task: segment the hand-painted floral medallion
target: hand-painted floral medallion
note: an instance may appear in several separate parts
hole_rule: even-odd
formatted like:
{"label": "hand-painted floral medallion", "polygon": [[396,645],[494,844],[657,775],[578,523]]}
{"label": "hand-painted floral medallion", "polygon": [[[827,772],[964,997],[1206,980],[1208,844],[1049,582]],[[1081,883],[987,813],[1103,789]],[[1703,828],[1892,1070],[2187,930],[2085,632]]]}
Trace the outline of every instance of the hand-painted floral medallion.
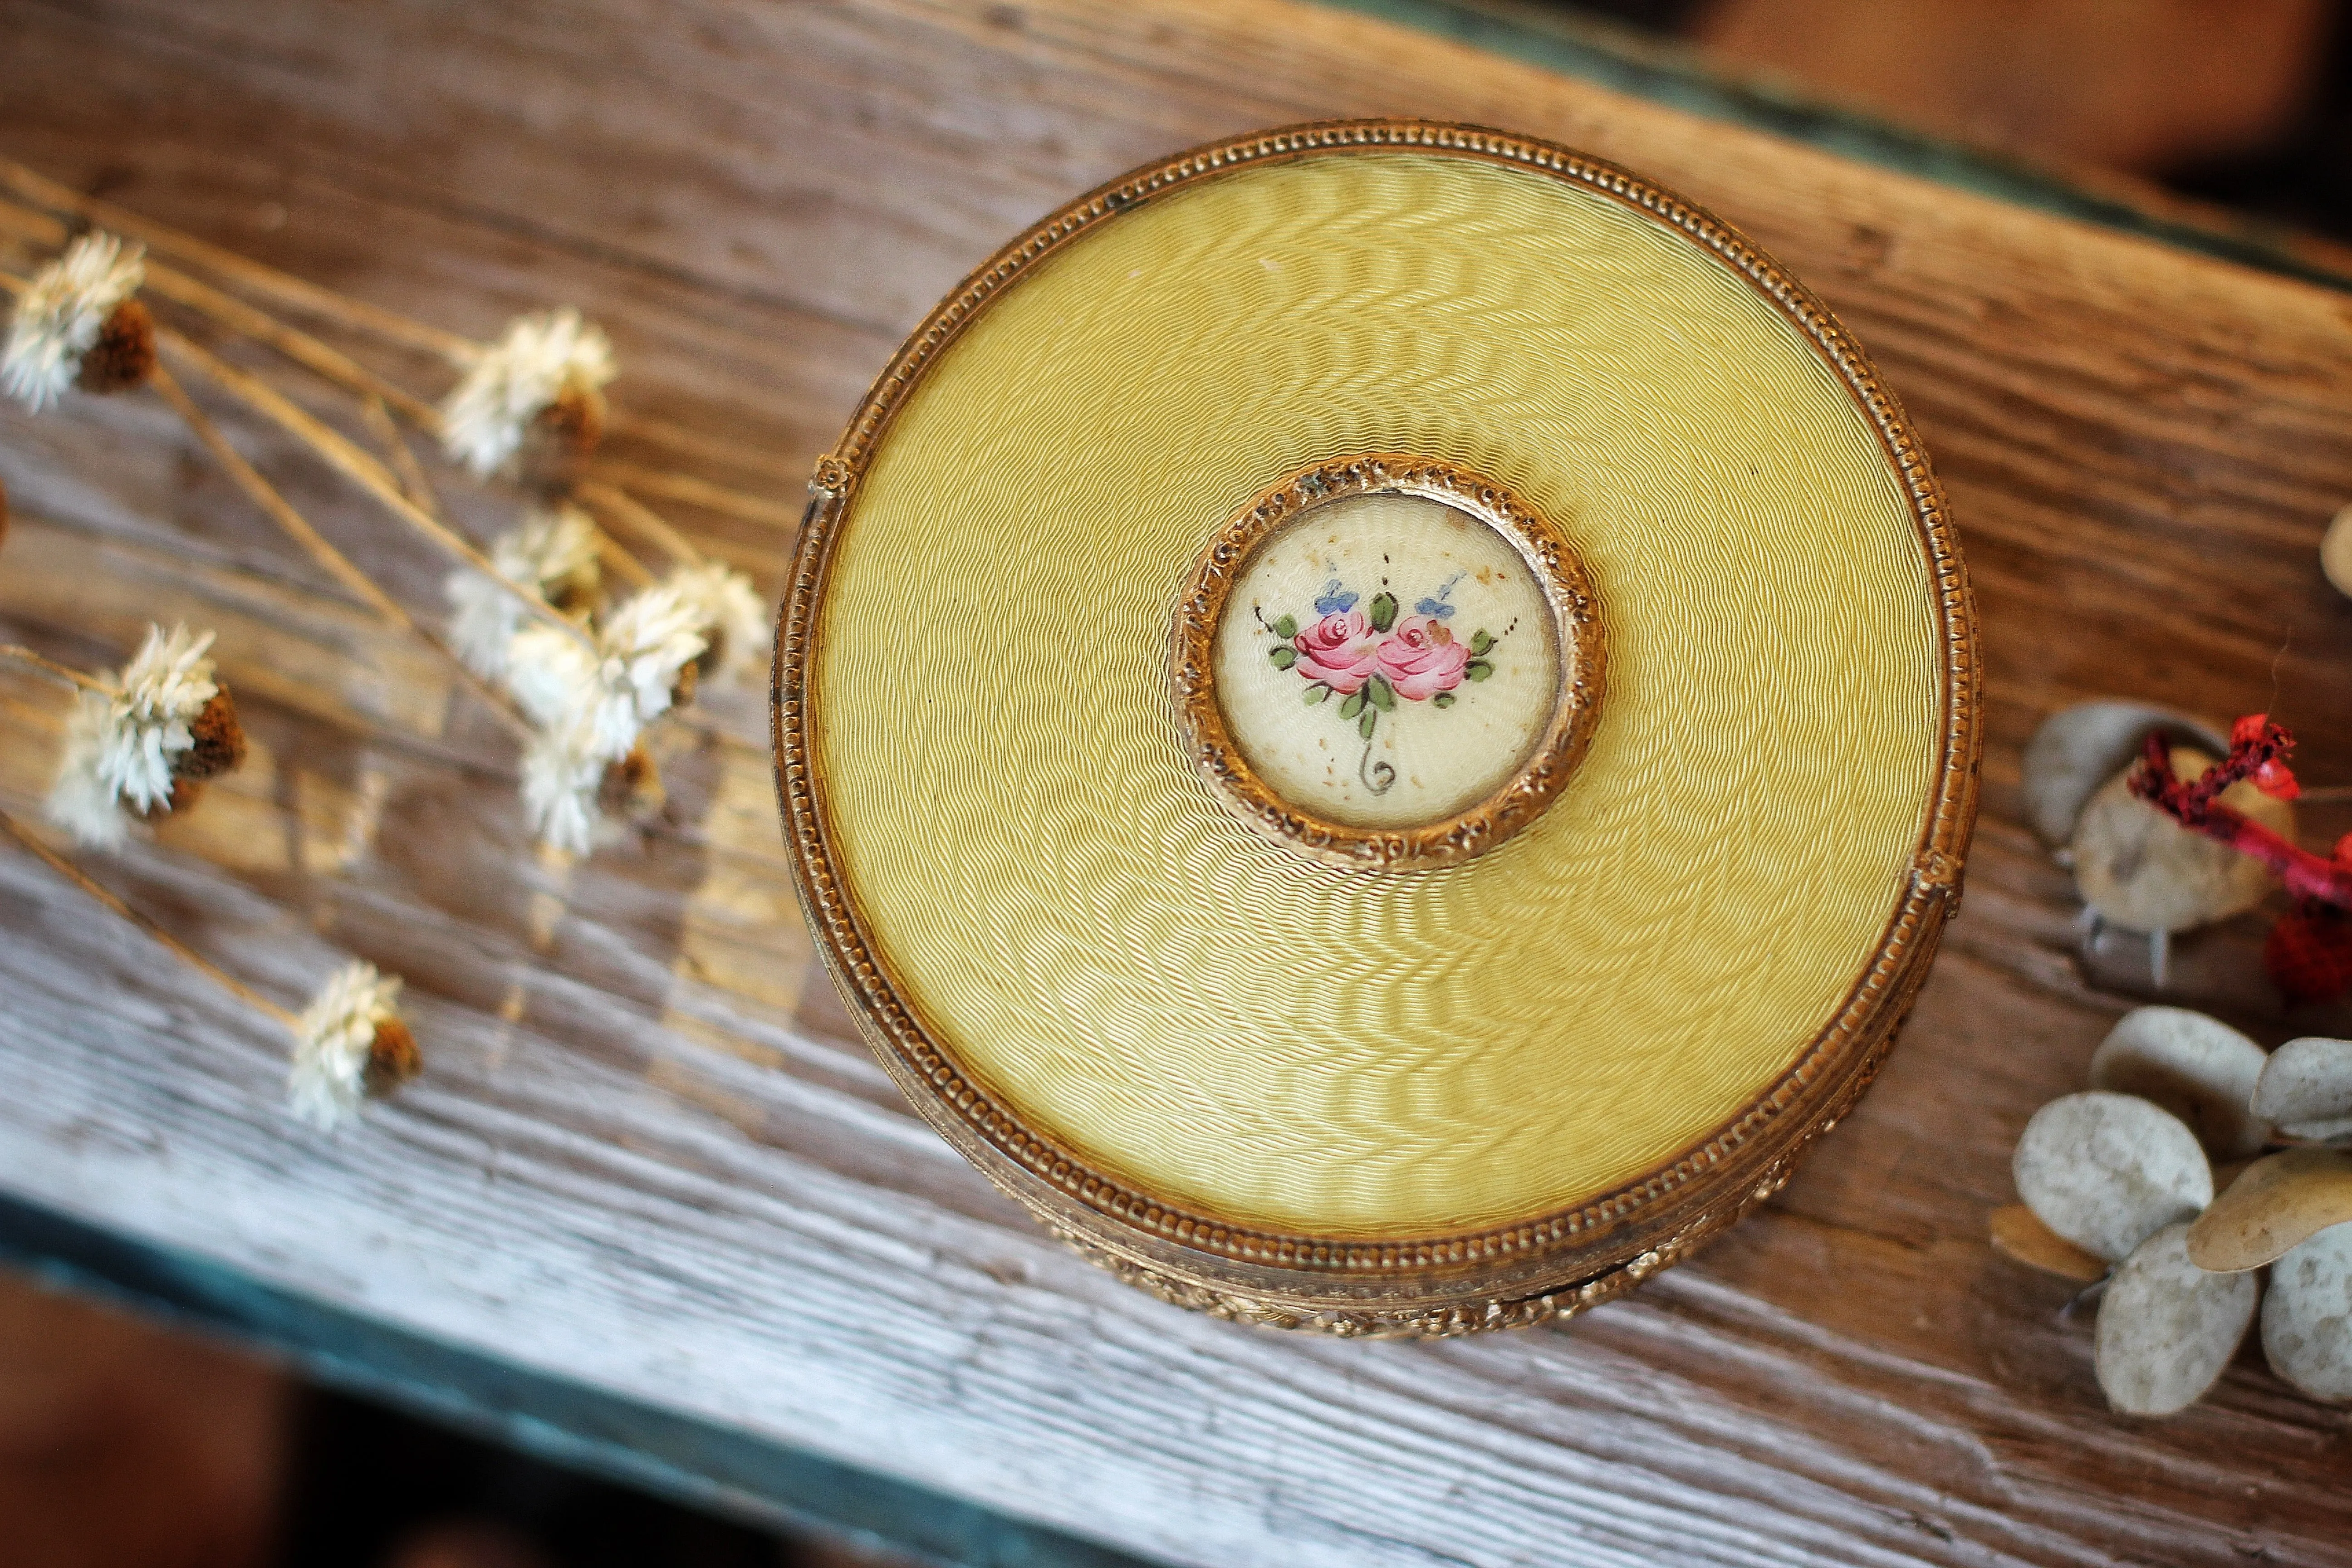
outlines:
{"label": "hand-painted floral medallion", "polygon": [[1591,592],[1563,539],[1494,485],[1450,466],[1380,456],[1303,471],[1232,521],[1211,546],[1177,622],[1178,702],[1205,777],[1247,821],[1321,858],[1350,864],[1434,864],[1475,855],[1524,824],[1551,797],[1588,739],[1601,693],[1600,625]]}

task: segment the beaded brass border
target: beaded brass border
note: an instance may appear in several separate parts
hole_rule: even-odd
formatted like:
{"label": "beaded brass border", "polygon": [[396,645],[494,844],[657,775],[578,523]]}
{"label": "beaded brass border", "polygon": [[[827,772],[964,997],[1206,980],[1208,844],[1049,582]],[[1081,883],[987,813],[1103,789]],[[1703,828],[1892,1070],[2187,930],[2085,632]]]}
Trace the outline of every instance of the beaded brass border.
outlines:
{"label": "beaded brass border", "polygon": [[[1590,744],[1605,688],[1605,647],[1598,605],[1577,556],[1558,530],[1491,479],[1451,463],[1394,453],[1370,453],[1303,468],[1252,500],[1211,536],[1178,603],[1171,628],[1171,680],[1178,722],[1189,752],[1209,789],[1255,831],[1318,859],[1345,868],[1427,868],[1466,860],[1497,845],[1539,815],[1564,785]],[[1281,797],[1253,769],[1230,734],[1214,681],[1214,642],[1231,593],[1260,544],[1337,499],[1377,493],[1408,494],[1434,500],[1475,518],[1502,536],[1526,563],[1546,601],[1563,680],[1546,728],[1507,779],[1480,801],[1447,818],[1412,828],[1368,827],[1330,821]]]}
{"label": "beaded brass border", "polygon": [[[1981,657],[1972,596],[1941,489],[1909,421],[1857,344],[1819,300],[1729,224],[1623,169],[1552,144],[1475,127],[1431,121],[1365,121],[1311,124],[1228,139],[1134,171],[1079,198],[999,251],[940,305],[877,378],[835,452],[819,460],[779,623],[772,679],[772,732],[785,836],[798,894],[824,963],[881,1061],[925,1119],[1004,1191],[1122,1275],[1191,1305],[1255,1321],[1340,1332],[1449,1333],[1573,1310],[1588,1285],[1610,1293],[1720,1230],[1784,1182],[1801,1152],[1847,1111],[1882,1065],[1956,906],[1979,789]],[[1369,1242],[1286,1234],[1238,1225],[1161,1203],[1097,1173],[971,1079],[913,1014],[878,960],[833,858],[820,782],[813,774],[807,685],[827,566],[854,489],[883,432],[933,360],[996,295],[1092,226],[1157,195],[1238,168],[1381,150],[1462,159],[1539,173],[1623,206],[1705,249],[1787,318],[1840,379],[1900,476],[1927,563],[1944,655],[1942,758],[1906,887],[1873,955],[1834,1015],[1782,1078],[1682,1154],[1595,1200],[1529,1221],[1455,1235]]]}

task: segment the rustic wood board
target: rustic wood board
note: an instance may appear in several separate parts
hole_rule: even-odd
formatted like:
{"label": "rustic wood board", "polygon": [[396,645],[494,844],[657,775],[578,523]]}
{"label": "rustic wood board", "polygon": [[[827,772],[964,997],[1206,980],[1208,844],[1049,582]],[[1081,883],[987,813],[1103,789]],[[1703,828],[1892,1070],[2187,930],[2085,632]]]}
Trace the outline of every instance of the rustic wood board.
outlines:
{"label": "rustic wood board", "polygon": [[[280,1044],[262,1023],[195,989],[26,857],[0,854],[0,1182],[13,1196],[205,1257],[344,1310],[1178,1563],[1242,1564],[2352,1562],[2345,1416],[2294,1397],[2247,1355],[2199,1410],[2160,1425],[2106,1415],[2067,1289],[1994,1258],[1982,1237],[2024,1118],[2069,1087],[2125,998],[2084,979],[2067,885],[2019,825],[2018,749],[2047,710],[2111,692],[2226,715],[2264,706],[2305,731],[2307,778],[2352,782],[2352,615],[2314,569],[2320,527],[2352,490],[2352,302],[2340,295],[1846,163],[1343,14],[1265,0],[519,5],[24,4],[0,13],[0,153],[318,280],[478,335],[522,306],[574,300],[611,327],[627,367],[617,403],[752,448],[736,479],[787,500],[904,330],[1004,236],[1076,191],[1153,154],[1252,126],[1348,113],[1425,114],[1507,125],[1632,163],[1741,224],[1829,299],[1910,405],[1952,495],[1982,609],[1990,676],[1987,796],[1965,907],[1892,1067],[1780,1199],[1697,1261],[1565,1328],[1443,1343],[1348,1343],[1241,1329],[1168,1310],[1064,1255],[916,1121],[848,1031],[791,910],[756,695],[712,701],[718,731],[671,737],[669,823],[568,869],[531,856],[510,798],[512,754],[496,729],[287,552],[150,401],[0,417],[0,469],[21,515],[0,559],[0,631],[89,662],[115,658],[148,616],[209,621],[256,732],[255,762],[198,811],[99,868],[103,877],[256,982],[291,998],[350,952],[406,973],[430,1075],[341,1138],[310,1136],[275,1110]],[[363,561],[419,607],[432,604],[441,566],[240,426]],[[0,805],[29,809],[47,771],[63,703],[48,688],[0,679]],[[705,517],[697,528],[775,586],[785,531]],[[2273,1042],[2293,1020],[2242,1018]]]}

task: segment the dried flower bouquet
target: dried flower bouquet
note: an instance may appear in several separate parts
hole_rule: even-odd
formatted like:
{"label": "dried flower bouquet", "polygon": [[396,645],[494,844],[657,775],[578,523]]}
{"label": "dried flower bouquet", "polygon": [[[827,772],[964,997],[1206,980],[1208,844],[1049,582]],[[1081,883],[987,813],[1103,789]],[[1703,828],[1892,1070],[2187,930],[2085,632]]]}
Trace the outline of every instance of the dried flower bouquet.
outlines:
{"label": "dried flower bouquet", "polygon": [[[698,550],[647,498],[772,524],[796,524],[793,510],[690,473],[593,460],[613,416],[604,398],[618,364],[604,331],[569,307],[521,315],[487,344],[334,294],[0,163],[0,238],[50,255],[23,275],[0,269],[0,298],[14,297],[0,361],[0,393],[48,415],[73,397],[152,389],[238,489],[327,576],[396,630],[437,651],[460,682],[518,742],[520,800],[531,831],[558,854],[585,854],[664,798],[645,730],[691,700],[701,680],[734,680],[757,663],[769,616],[748,575]],[[198,782],[235,765],[243,742],[208,656],[214,634],[158,627],[121,675],[83,674],[23,647],[0,647],[0,658],[69,682],[79,689],[46,815],[85,847],[119,846],[134,818],[190,805]],[[307,1118],[329,1124],[415,1072],[415,1045],[390,1005],[400,983],[362,964],[344,969],[299,1017],[229,979],[8,820],[10,835],[200,969],[295,1031],[291,1103]],[[450,560],[446,616],[415,612],[371,578],[224,434],[182,378],[286,434],[393,521]],[[458,476],[514,496],[514,525],[481,544],[446,517],[406,431],[427,437]],[[455,377],[436,399],[414,392],[320,334],[431,355]],[[709,445],[646,424],[637,433],[693,455],[710,456]],[[287,367],[299,384],[293,395],[247,363],[257,354]]]}

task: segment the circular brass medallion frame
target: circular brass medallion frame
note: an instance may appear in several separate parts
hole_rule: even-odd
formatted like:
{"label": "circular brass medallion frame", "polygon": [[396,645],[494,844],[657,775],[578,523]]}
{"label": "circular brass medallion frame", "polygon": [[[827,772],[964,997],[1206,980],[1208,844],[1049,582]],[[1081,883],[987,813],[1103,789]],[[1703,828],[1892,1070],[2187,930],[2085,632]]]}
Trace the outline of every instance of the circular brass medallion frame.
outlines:
{"label": "circular brass medallion frame", "polygon": [[[1544,142],[1471,126],[1413,120],[1314,123],[1231,138],[1137,169],[1075,200],[997,252],[936,308],[877,378],[834,451],[817,462],[778,626],[772,684],[772,733],[786,847],[814,944],[863,1034],[919,1115],[1057,1237],[1128,1281],[1179,1304],[1237,1321],[1346,1335],[1451,1334],[1543,1321],[1612,1298],[1720,1233],[1783,1184],[1804,1150],[1851,1109],[1885,1061],[1956,905],[1979,789],[1981,656],[1972,599],[1942,491],[1906,415],[1857,344],[1819,300],[1740,232],[1699,207],[1620,167]],[[1780,1077],[1688,1148],[1616,1187],[1557,1212],[1484,1229],[1401,1239],[1362,1240],[1277,1232],[1190,1210],[1106,1175],[980,1082],[917,1014],[876,950],[835,858],[808,699],[828,565],[861,479],[892,419],[933,363],[979,313],[1044,259],[1142,202],[1234,171],[1309,158],[1398,152],[1522,170],[1621,205],[1704,251],[1777,311],[1820,358],[1876,436],[1899,482],[1924,557],[1943,658],[1940,756],[1906,883],[1876,944],[1832,1015]]]}
{"label": "circular brass medallion frame", "polygon": [[[1228,808],[1262,835],[1330,865],[1413,869],[1453,864],[1486,852],[1536,818],[1566,784],[1591,742],[1604,690],[1605,647],[1598,604],[1576,554],[1558,530],[1497,483],[1456,465],[1397,453],[1372,453],[1303,468],[1252,500],[1211,537],[1178,604],[1171,633],[1171,686],[1180,731],[1202,780]],[[1413,827],[1368,827],[1332,821],[1281,796],[1253,769],[1230,732],[1214,679],[1216,639],[1231,594],[1260,546],[1335,500],[1385,492],[1433,500],[1491,528],[1513,547],[1531,573],[1549,608],[1559,676],[1549,721],[1510,776],[1484,798],[1454,816]]]}

